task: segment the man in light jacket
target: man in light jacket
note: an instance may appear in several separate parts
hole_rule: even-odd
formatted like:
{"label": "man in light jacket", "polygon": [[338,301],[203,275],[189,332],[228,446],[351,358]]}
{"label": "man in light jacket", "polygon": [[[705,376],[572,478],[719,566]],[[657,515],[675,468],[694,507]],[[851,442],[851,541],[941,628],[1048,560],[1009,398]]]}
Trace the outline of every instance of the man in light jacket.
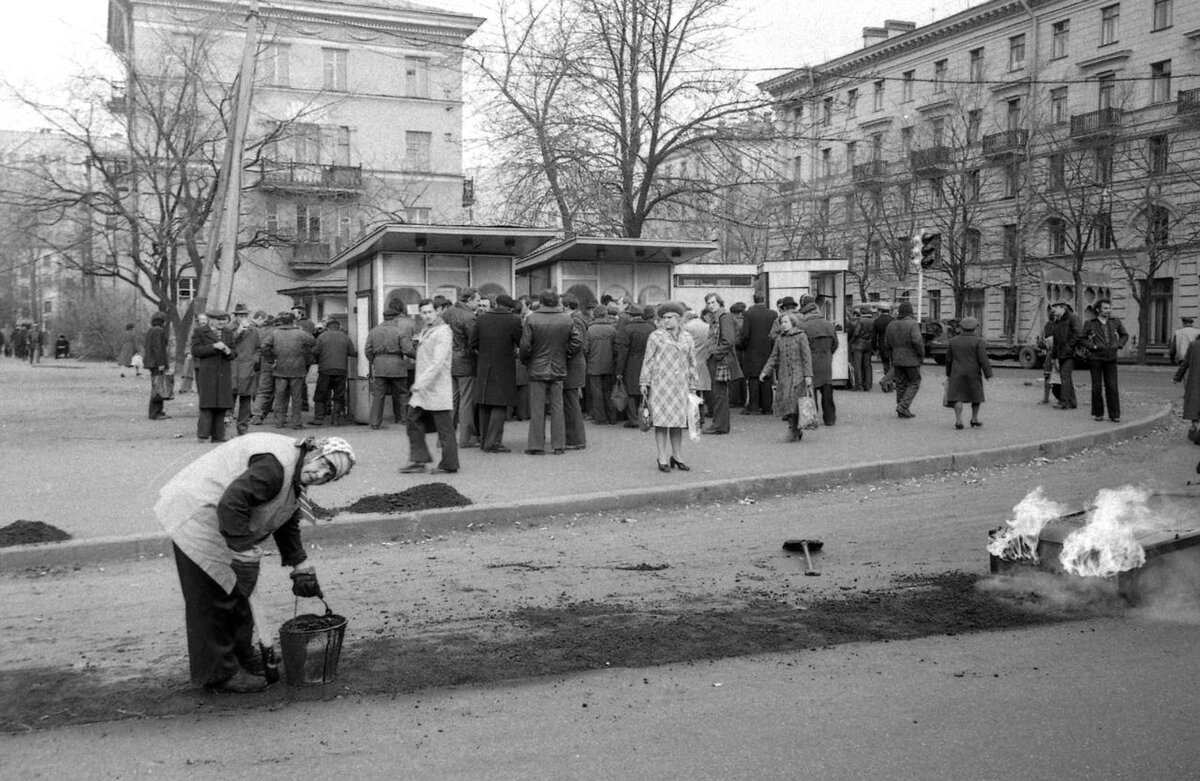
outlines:
{"label": "man in light jacket", "polygon": [[450,327],[442,320],[443,309],[436,308],[432,299],[423,299],[419,304],[419,314],[423,327],[417,339],[416,371],[411,389],[410,406],[407,429],[410,446],[410,463],[399,471],[406,474],[424,473],[432,459],[426,440],[427,432],[436,430],[442,458],[431,474],[456,473],[459,469],[458,446],[455,438],[452,370],[453,338]]}

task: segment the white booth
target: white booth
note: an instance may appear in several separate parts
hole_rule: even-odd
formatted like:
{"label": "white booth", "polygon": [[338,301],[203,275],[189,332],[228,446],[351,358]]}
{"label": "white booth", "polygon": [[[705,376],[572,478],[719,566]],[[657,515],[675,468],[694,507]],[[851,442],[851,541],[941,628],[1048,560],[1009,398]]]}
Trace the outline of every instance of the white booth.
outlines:
{"label": "white booth", "polygon": [[832,373],[834,383],[847,387],[850,381],[848,336],[845,332],[845,283],[849,262],[845,259],[785,259],[765,261],[758,266],[758,287],[766,294],[768,305],[773,307],[780,298],[789,296],[798,301],[803,294],[814,295],[825,317],[833,323],[838,333],[838,346],[833,356]]}

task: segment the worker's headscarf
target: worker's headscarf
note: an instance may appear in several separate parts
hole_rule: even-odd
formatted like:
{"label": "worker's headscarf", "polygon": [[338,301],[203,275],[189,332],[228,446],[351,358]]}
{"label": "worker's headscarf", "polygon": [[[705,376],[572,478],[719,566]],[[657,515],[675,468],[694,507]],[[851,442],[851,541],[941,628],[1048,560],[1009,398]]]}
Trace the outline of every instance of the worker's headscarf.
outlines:
{"label": "worker's headscarf", "polygon": [[333,480],[337,480],[348,474],[356,462],[355,456],[351,445],[345,440],[339,437],[327,437],[319,439],[309,438],[302,443],[306,449],[305,461],[312,458],[324,458],[330,464],[334,471]]}

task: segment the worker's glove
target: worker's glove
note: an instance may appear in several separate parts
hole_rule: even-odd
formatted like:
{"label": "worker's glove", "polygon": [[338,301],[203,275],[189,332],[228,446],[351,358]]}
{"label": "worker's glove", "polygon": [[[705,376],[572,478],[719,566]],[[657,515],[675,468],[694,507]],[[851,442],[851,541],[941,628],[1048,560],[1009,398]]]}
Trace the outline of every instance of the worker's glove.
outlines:
{"label": "worker's glove", "polygon": [[231,567],[236,577],[235,591],[243,596],[248,597],[254,592],[259,576],[261,559],[264,552],[257,545],[245,551],[231,551]]}
{"label": "worker's glove", "polygon": [[306,598],[323,598],[323,593],[320,587],[314,568],[310,565],[303,565],[294,568],[290,576],[293,582],[292,591],[295,596]]}

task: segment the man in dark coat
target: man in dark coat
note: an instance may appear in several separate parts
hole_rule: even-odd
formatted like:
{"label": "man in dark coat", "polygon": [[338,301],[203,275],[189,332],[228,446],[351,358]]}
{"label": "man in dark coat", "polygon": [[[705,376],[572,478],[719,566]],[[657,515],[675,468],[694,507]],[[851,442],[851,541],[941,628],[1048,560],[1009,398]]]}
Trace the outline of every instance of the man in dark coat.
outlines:
{"label": "man in dark coat", "polygon": [[309,367],[312,363],[312,350],[316,340],[304,330],[296,325],[291,312],[280,312],[274,329],[263,341],[262,351],[265,358],[274,362],[275,393],[273,402],[276,428],[282,428],[290,424],[293,429],[303,429],[301,418],[303,392]]}
{"label": "man in dark coat", "polygon": [[197,431],[198,440],[205,443],[211,439],[214,443],[226,442],[225,415],[233,406],[232,362],[236,355],[232,347],[232,332],[228,329],[229,315],[225,311],[215,310],[207,313],[208,323],[204,326],[197,326],[194,330],[191,343],[191,353],[195,362],[197,401],[199,412]]}
{"label": "man in dark coat", "polygon": [[539,294],[539,308],[529,314],[524,323],[519,355],[527,366],[530,382],[530,417],[526,453],[532,455],[540,455],[545,453],[545,420],[547,403],[550,409],[551,427],[551,444],[555,455],[565,453],[566,435],[563,402],[563,386],[568,370],[568,360],[582,348],[581,335],[574,326],[570,316],[563,312],[557,292],[552,289],[543,289]]}
{"label": "man in dark coat", "polygon": [[151,375],[151,393],[148,412],[150,420],[162,420],[170,418],[163,411],[163,399],[157,392],[159,377],[165,373],[168,365],[168,341],[165,327],[166,319],[164,312],[155,312],[151,318],[151,326],[146,333],[144,341],[144,356],[145,364]]}
{"label": "man in dark coat", "polygon": [[233,375],[234,394],[236,403],[236,431],[239,436],[247,433],[252,415],[252,406],[258,390],[260,358],[261,354],[260,334],[256,324],[252,322],[248,308],[243,304],[238,304],[233,311],[236,321],[233,332],[233,346],[235,353],[232,369]]}
{"label": "man in dark coat", "polygon": [[870,391],[873,386],[871,358],[875,343],[874,319],[872,309],[865,305],[859,308],[859,316],[854,322],[848,334],[848,340],[851,357],[851,366],[855,384],[852,390]]}
{"label": "man in dark coat", "polygon": [[370,385],[371,403],[368,421],[371,428],[377,430],[383,427],[383,413],[385,400],[389,395],[392,399],[394,417],[397,424],[407,424],[409,413],[408,409],[410,397],[409,375],[414,365],[416,354],[413,338],[416,332],[415,322],[408,315],[404,305],[399,299],[392,299],[385,310],[383,322],[371,329],[367,336],[364,353],[370,364]]}
{"label": "man in dark coat", "polygon": [[[297,304],[290,308],[293,316],[295,326],[315,339],[316,335],[316,324],[309,318],[308,309],[301,305]],[[309,395],[307,381],[300,384],[301,392],[301,411],[306,412],[310,411]]]}
{"label": "man in dark coat", "polygon": [[773,410],[772,388],[770,384],[761,381],[760,376],[773,347],[771,330],[778,319],[778,313],[767,306],[765,294],[757,292],[753,294],[753,303],[745,312],[740,335],[742,350],[743,371],[746,377],[748,395],[742,415],[770,415]]}
{"label": "man in dark coat", "polygon": [[832,357],[838,347],[838,336],[835,327],[822,313],[814,296],[806,295],[801,298],[799,327],[808,337],[812,361],[812,388],[821,409],[824,426],[833,426],[836,422],[836,407],[834,399],[832,376]]}
{"label": "man in dark coat", "polygon": [[317,385],[314,394],[314,416],[310,424],[317,426],[323,425],[325,414],[329,414],[332,425],[343,425],[347,423],[346,412],[346,390],[348,369],[351,358],[357,355],[357,348],[349,336],[342,330],[339,320],[331,319],[317,338],[313,350],[313,357],[318,369]]}
{"label": "man in dark coat", "polygon": [[1075,409],[1077,405],[1077,398],[1073,380],[1073,372],[1077,351],[1083,338],[1083,325],[1079,317],[1074,315],[1071,305],[1065,301],[1057,301],[1051,307],[1053,322],[1050,332],[1052,337],[1051,355],[1058,361],[1061,384],[1059,403],[1055,405],[1055,409]]}
{"label": "man in dark coat", "polygon": [[890,352],[895,383],[895,389],[897,404],[896,410],[898,417],[906,419],[915,417],[910,407],[919,389],[921,381],[920,366],[924,359],[924,339],[914,318],[912,304],[904,300],[898,307],[898,317],[889,324],[885,337],[885,346]]}
{"label": "man in dark coat", "polygon": [[582,398],[587,379],[586,352],[583,346],[586,342],[587,322],[579,308],[581,303],[574,294],[566,293],[560,297],[565,312],[570,316],[575,334],[581,347],[568,359],[568,369],[563,388],[564,396],[564,415],[566,430],[566,448],[571,449],[584,449],[586,445],[586,432],[583,416]]}
{"label": "man in dark coat", "polygon": [[261,425],[266,417],[273,413],[275,383],[274,382],[274,363],[261,354],[262,345],[267,335],[273,330],[275,323],[275,317],[261,309],[256,310],[252,318],[258,330],[259,345],[258,380],[257,389],[253,403],[250,425]]}
{"label": "man in dark coat", "polygon": [[621,411],[614,408],[611,399],[615,378],[615,343],[617,332],[615,325],[609,317],[607,305],[599,305],[593,308],[593,319],[587,328],[585,344],[589,415],[595,424],[617,424],[620,420]]}
{"label": "man in dark coat", "polygon": [[888,326],[894,319],[889,306],[882,306],[878,308],[874,320],[875,344],[880,356],[882,370],[885,375],[892,370],[891,351],[886,345],[886,334]]}
{"label": "man in dark coat", "polygon": [[478,315],[469,337],[469,347],[476,359],[476,391],[482,435],[482,451],[486,453],[507,453],[511,450],[503,444],[504,427],[509,407],[517,405],[516,368],[515,357],[519,349],[522,335],[522,320],[514,311],[516,303],[509,295],[497,295],[494,307]]}
{"label": "man in dark coat", "polygon": [[625,428],[638,428],[641,402],[641,371],[648,339],[656,327],[654,323],[655,307],[648,305],[644,307],[630,305],[627,311],[632,317],[622,328],[618,328],[615,343],[616,348],[615,369],[617,382],[623,382],[627,392],[627,400]]}
{"label": "man in dark coat", "polygon": [[712,435],[727,434],[731,431],[730,416],[730,385],[744,377],[736,354],[736,346],[738,339],[738,328],[733,315],[725,309],[723,300],[717,293],[710,293],[704,297],[709,319],[708,365],[712,388],[712,423],[703,432]]}
{"label": "man in dark coat", "polygon": [[1121,414],[1120,407],[1117,368],[1118,351],[1125,346],[1129,337],[1121,321],[1112,315],[1112,303],[1106,299],[1095,303],[1096,317],[1084,324],[1084,341],[1087,346],[1091,379],[1091,410],[1094,420],[1103,421],[1106,403],[1109,418],[1113,422],[1119,422]]}
{"label": "man in dark coat", "polygon": [[453,340],[451,371],[453,382],[454,414],[455,425],[458,429],[458,447],[463,448],[479,447],[481,443],[476,416],[476,391],[475,387],[476,369],[474,358],[469,349],[469,336],[475,320],[481,296],[474,287],[462,288],[455,304],[443,312],[442,320],[450,327]]}

